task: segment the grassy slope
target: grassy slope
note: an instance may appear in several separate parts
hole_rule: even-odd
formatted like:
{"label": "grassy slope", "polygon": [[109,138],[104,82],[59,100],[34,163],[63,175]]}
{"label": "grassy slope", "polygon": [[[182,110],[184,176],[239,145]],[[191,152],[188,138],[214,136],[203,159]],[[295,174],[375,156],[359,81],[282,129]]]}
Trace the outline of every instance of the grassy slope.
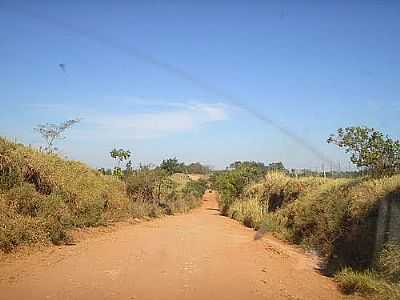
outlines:
{"label": "grassy slope", "polygon": [[[383,283],[388,284],[391,288],[387,289],[389,298],[396,293],[397,286],[382,279],[378,271],[364,273],[361,271],[377,267],[373,264],[374,238],[376,227],[377,209],[380,201],[394,193],[400,193],[400,175],[381,179],[348,179],[292,178],[279,174],[270,174],[263,180],[248,187],[240,198],[234,200],[228,211],[228,215],[242,222],[247,226],[273,232],[280,238],[317,250],[325,259],[327,266],[327,271],[332,274],[346,268],[337,277],[339,282],[354,282],[355,278],[359,278],[361,283],[366,281],[365,277],[370,278],[369,283],[375,282],[377,286],[370,289],[364,293],[384,297],[382,290]],[[345,267],[352,267],[360,272],[352,271]],[[366,283],[359,285],[365,287]]]}
{"label": "grassy slope", "polygon": [[[138,201],[126,192],[126,184],[121,180],[101,174],[78,161],[65,160],[56,155],[45,154],[34,149],[0,138],[0,251],[9,252],[19,245],[52,242],[56,244],[69,241],[68,231],[76,227],[93,226],[101,225],[130,216],[135,217],[140,217],[148,215],[154,217],[165,213],[165,208],[160,206],[160,202],[150,201]],[[198,203],[198,194],[203,188],[196,186],[196,191],[187,188],[182,192],[177,192],[175,186],[162,194],[165,198],[163,205],[168,205],[168,214],[177,211],[185,211]]]}

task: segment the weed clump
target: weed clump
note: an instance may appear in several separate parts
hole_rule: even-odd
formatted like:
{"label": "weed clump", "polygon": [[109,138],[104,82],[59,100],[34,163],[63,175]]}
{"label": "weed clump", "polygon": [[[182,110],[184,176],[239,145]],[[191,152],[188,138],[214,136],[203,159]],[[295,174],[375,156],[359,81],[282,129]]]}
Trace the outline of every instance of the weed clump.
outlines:
{"label": "weed clump", "polygon": [[356,293],[373,299],[386,300],[396,300],[400,299],[400,288],[399,284],[389,282],[385,280],[376,273],[371,271],[354,271],[350,268],[346,268],[341,271],[335,275],[335,279],[341,291],[346,294],[352,294]]}
{"label": "weed clump", "polygon": [[249,199],[245,201],[235,201],[230,207],[228,211],[227,215],[232,218],[243,223],[247,227],[258,229],[264,216],[262,204],[258,200],[253,198],[254,199]]}
{"label": "weed clump", "polygon": [[377,262],[376,263],[376,267],[381,274],[387,279],[396,282],[400,282],[400,246],[398,243],[388,242],[384,247],[378,256]]}

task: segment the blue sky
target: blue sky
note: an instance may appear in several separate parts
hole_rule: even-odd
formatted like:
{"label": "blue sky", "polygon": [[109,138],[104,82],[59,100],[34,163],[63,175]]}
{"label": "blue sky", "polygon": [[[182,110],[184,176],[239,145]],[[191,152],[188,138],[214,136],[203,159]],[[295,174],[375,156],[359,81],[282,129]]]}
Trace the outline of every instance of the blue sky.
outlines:
{"label": "blue sky", "polygon": [[[220,168],[235,160],[282,161],[289,167],[318,168],[323,163],[320,158],[261,118],[268,118],[300,137],[336,164],[346,165],[347,157],[341,151],[326,143],[326,138],[339,127],[364,125],[377,128],[396,138],[400,136],[398,117],[400,113],[400,3],[396,1],[185,1],[4,1],[0,1],[0,135],[11,137],[28,144],[41,145],[40,137],[31,129],[37,124],[81,117],[83,121],[66,133],[67,139],[59,143],[62,153],[70,158],[82,160],[96,167],[113,165],[108,153],[114,146],[132,149],[134,162],[159,163],[162,159],[174,156],[186,162],[199,161]],[[163,64],[184,70],[196,79],[193,84]],[[233,96],[233,100],[200,85],[203,81]],[[136,50],[157,60],[162,66],[137,55]],[[59,68],[59,64],[66,64],[66,73]]]}

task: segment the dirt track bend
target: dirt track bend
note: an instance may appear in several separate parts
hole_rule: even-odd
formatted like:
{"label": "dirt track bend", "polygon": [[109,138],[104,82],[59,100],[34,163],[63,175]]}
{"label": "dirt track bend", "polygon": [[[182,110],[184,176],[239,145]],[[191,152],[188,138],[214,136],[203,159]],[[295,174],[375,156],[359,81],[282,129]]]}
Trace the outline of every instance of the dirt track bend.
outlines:
{"label": "dirt track bend", "polygon": [[0,300],[27,299],[83,299],[87,300],[112,299],[160,299],[230,299],[241,299],[245,300],[260,299],[342,299],[347,298],[339,293],[331,280],[318,274],[314,269],[313,259],[296,249],[270,237],[254,240],[255,232],[230,219],[220,216],[217,210],[216,193],[206,193],[202,207],[189,214],[168,217],[134,225],[126,224],[108,233],[94,234],[73,246],[51,247],[33,255],[20,258],[3,260],[0,264]]}

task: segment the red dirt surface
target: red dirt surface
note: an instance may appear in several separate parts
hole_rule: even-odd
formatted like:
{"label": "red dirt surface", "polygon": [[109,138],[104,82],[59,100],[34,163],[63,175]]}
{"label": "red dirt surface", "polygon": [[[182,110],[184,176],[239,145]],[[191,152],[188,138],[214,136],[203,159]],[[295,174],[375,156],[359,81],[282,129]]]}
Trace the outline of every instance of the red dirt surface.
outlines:
{"label": "red dirt surface", "polygon": [[73,246],[51,247],[36,253],[22,257],[3,259],[0,265],[0,300],[25,299],[83,299],[87,300],[112,299],[138,299],[142,300],[179,299],[241,299],[245,300],[260,299],[356,299],[340,294],[332,280],[321,275],[315,269],[315,258],[299,249],[267,236],[258,240],[254,240],[255,232],[230,219],[220,216],[218,211],[215,193],[206,193],[202,207],[189,214],[167,217],[134,225],[128,224],[117,226],[115,230],[100,234],[94,233]]}

